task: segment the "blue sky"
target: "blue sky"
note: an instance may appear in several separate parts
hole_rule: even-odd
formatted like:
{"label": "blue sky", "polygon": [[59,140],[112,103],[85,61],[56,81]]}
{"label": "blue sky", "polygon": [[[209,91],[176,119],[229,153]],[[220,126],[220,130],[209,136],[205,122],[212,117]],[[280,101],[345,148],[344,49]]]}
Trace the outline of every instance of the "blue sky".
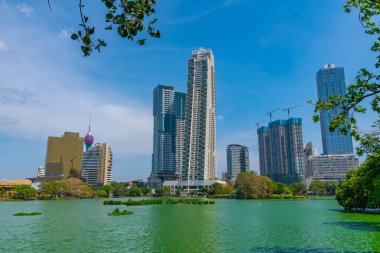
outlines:
{"label": "blue sky", "polygon": [[[156,10],[157,26],[163,36],[159,39],[148,39],[146,46],[139,46],[118,37],[114,32],[104,31],[102,21],[105,10],[100,1],[86,1],[86,13],[97,28],[96,33],[108,43],[101,54],[95,53],[90,57],[83,58],[78,44],[68,37],[76,29],[80,19],[76,1],[51,0],[53,11],[49,10],[46,0],[21,1],[0,0],[0,178],[22,178],[35,176],[37,167],[45,162],[47,136],[60,136],[65,131],[74,131],[86,134],[89,114],[92,113],[92,129],[96,142],[109,142],[114,153],[113,179],[119,181],[141,178],[145,180],[151,169],[152,135],[152,89],[159,84],[170,84],[178,91],[186,91],[187,61],[192,51],[200,47],[211,48],[215,56],[217,101],[217,142],[218,174],[226,170],[226,161],[225,149],[228,144],[235,143],[247,145],[250,149],[251,166],[258,171],[258,151],[255,122],[268,121],[267,112],[273,109],[301,105],[291,115],[303,118],[304,142],[312,141],[318,149],[322,150],[320,126],[311,121],[313,107],[305,102],[317,97],[315,74],[323,64],[332,63],[345,68],[346,82],[353,83],[356,72],[362,67],[372,67],[376,57],[369,50],[373,38],[366,36],[355,14],[345,14],[342,7],[344,1],[318,0],[309,1],[293,0],[215,0],[211,1],[193,0],[159,0]],[[361,128],[366,129],[375,118],[374,113],[360,117]],[[287,118],[287,113],[281,110],[273,113],[273,119]]]}

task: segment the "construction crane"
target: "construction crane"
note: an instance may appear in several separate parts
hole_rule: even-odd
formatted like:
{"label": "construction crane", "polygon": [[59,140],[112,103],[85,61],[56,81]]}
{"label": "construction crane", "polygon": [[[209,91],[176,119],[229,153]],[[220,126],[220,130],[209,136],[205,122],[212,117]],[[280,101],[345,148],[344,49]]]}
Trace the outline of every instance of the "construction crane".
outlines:
{"label": "construction crane", "polygon": [[276,109],[271,111],[266,114],[269,115],[270,121],[271,123],[272,121],[272,113],[278,110],[280,110],[280,108],[278,108]]}
{"label": "construction crane", "polygon": [[283,109],[283,111],[287,111],[288,113],[288,120],[290,117],[290,110],[301,106],[302,105],[298,105],[296,106],[295,106]]}

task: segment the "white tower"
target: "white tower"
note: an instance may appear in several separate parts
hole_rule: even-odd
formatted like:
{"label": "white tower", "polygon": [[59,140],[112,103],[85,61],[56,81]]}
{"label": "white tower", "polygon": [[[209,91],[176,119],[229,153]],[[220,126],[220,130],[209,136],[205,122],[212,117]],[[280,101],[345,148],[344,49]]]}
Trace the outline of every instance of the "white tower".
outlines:
{"label": "white tower", "polygon": [[182,180],[206,180],[215,178],[217,174],[216,169],[216,148],[215,95],[215,80],[214,57],[211,50],[202,48],[192,52],[192,56],[188,62],[188,76],[185,121],[185,131],[182,173]]}

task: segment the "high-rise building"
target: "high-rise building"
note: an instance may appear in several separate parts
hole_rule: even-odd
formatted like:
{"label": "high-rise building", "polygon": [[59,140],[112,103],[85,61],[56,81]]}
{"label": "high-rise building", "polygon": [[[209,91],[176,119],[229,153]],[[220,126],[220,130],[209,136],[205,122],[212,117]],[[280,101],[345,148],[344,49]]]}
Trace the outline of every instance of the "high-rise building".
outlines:
{"label": "high-rise building", "polygon": [[260,127],[257,131],[258,135],[259,153],[259,163],[260,175],[265,175],[270,176],[268,175],[274,174],[270,171],[271,167],[270,162],[271,162],[270,157],[270,153],[271,149],[270,147],[269,128],[266,126],[262,126],[264,127]]}
{"label": "high-rise building", "polygon": [[69,178],[70,177],[80,177],[81,175],[82,164],[83,154],[83,142],[84,138],[79,136],[79,133],[65,132],[62,137],[53,137],[49,136],[48,139],[45,170],[46,168],[44,180],[50,181]]}
{"label": "high-rise building", "polygon": [[182,180],[206,180],[216,178],[217,173],[216,168],[216,128],[215,115],[216,111],[215,104],[215,78],[214,57],[211,50],[202,48],[192,52],[192,56],[188,62],[188,71],[187,92],[185,122],[185,131],[182,174]]}
{"label": "high-rise building", "polygon": [[269,177],[275,181],[290,184],[296,182],[305,182],[305,164],[303,147],[302,124],[301,118],[291,118],[287,120],[278,120],[270,122],[268,127],[265,126],[261,127],[257,130],[258,134],[259,148],[260,172],[261,175]]}
{"label": "high-rise building", "polygon": [[102,144],[97,143],[94,147],[90,148],[84,152],[83,156],[82,171],[82,176],[91,186],[98,187],[108,184],[112,181],[112,157],[113,159],[112,151],[109,145],[104,143]]}
{"label": "high-rise building", "polygon": [[162,186],[163,181],[168,180],[177,180],[180,178],[183,147],[185,121],[185,114],[186,94],[178,92],[175,92],[173,86],[158,85],[153,92],[153,110],[154,124],[153,143],[152,166],[152,171],[148,180],[151,187]]}
{"label": "high-rise building", "polygon": [[[330,132],[329,128],[329,124],[334,117],[340,113],[341,109],[339,108],[335,108],[328,111],[320,110],[320,120],[322,136],[323,150],[323,154],[327,155],[338,154],[352,154],[354,153],[353,149],[352,138],[349,131],[347,135],[343,135],[337,130]],[[333,64],[328,64],[323,66],[323,68],[318,71],[316,77],[318,92],[318,96],[319,100],[326,101],[330,96],[335,95],[342,95],[346,94],[346,88],[344,72],[344,68],[340,67],[337,67]]]}
{"label": "high-rise building", "polygon": [[240,172],[245,172],[250,171],[249,154],[249,152],[248,147],[242,145],[236,144],[231,144],[227,146],[227,178],[230,182],[234,182]]}

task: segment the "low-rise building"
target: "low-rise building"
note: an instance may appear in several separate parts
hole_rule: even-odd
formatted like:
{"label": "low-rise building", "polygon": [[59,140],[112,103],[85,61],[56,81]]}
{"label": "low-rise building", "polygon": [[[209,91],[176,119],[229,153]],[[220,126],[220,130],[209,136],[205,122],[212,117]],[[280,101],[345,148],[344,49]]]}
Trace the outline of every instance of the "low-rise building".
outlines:
{"label": "low-rise building", "polygon": [[164,181],[163,183],[163,187],[168,187],[170,188],[172,193],[174,193],[176,189],[180,189],[180,188],[191,191],[197,190],[206,187],[210,187],[212,184],[217,183],[221,184],[225,187],[227,183],[225,181],[217,180],[188,180],[181,181],[173,180],[171,181]]}
{"label": "low-rise building", "polygon": [[359,164],[358,158],[351,154],[344,154],[340,155],[322,155],[313,157],[309,157],[307,164],[312,174],[312,180],[331,181],[335,181],[339,182],[345,179],[348,171],[358,168]]}

